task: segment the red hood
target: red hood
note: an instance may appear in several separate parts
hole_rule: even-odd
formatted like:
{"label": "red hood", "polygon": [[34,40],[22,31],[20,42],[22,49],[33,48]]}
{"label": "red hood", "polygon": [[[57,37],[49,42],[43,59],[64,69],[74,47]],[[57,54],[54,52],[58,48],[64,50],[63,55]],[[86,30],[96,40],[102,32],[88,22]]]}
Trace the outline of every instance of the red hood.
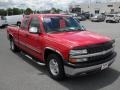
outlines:
{"label": "red hood", "polygon": [[66,46],[74,47],[79,46],[84,46],[92,44],[96,44],[106,42],[111,40],[111,39],[105,36],[103,36],[99,34],[87,31],[83,31],[79,32],[78,31],[74,32],[70,32],[56,33],[52,34],[54,33],[50,34],[49,35],[49,36],[54,38],[55,42],[58,42]]}

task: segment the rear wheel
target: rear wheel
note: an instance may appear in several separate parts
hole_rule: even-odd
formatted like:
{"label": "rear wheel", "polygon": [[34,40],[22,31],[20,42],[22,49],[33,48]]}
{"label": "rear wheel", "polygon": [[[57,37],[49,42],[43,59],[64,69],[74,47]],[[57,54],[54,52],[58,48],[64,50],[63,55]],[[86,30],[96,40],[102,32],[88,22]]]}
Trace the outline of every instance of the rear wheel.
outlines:
{"label": "rear wheel", "polygon": [[10,49],[14,52],[19,52],[20,50],[19,49],[15,44],[13,39],[10,39]]}
{"label": "rear wheel", "polygon": [[21,24],[21,22],[17,22],[17,26],[20,26]]}
{"label": "rear wheel", "polygon": [[58,80],[63,80],[65,78],[64,67],[62,60],[60,56],[56,54],[50,54],[47,59],[47,67],[50,75],[53,79]]}

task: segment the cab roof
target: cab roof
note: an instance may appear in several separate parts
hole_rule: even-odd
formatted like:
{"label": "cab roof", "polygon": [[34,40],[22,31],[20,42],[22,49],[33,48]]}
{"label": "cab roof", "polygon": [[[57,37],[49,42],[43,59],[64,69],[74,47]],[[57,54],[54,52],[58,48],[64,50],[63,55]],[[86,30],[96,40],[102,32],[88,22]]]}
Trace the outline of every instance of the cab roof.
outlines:
{"label": "cab roof", "polygon": [[53,16],[59,16],[63,17],[66,16],[70,16],[70,15],[58,14],[30,14],[33,16],[38,16],[42,17]]}

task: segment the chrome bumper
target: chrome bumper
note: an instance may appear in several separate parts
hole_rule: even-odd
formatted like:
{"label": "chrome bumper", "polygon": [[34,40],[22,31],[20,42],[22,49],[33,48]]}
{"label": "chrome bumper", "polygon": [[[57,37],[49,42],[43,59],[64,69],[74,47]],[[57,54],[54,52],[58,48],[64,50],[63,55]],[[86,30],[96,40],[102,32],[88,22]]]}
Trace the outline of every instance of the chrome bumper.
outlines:
{"label": "chrome bumper", "polygon": [[73,76],[73,75],[85,73],[91,71],[93,71],[97,69],[101,69],[103,64],[108,64],[108,67],[114,62],[115,58],[115,57],[111,60],[101,64],[88,67],[80,68],[76,68],[70,67],[65,65],[64,68],[66,76],[67,75]]}

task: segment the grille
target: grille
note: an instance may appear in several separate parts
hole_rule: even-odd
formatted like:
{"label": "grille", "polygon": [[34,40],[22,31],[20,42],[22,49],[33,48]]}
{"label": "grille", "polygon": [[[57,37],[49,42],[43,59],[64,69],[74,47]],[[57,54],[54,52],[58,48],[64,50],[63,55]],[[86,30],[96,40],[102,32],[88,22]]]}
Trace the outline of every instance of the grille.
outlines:
{"label": "grille", "polygon": [[95,45],[94,47],[94,45],[90,47],[87,48],[89,54],[100,52],[107,50],[112,48],[112,43],[103,43],[105,44]]}
{"label": "grille", "polygon": [[95,53],[107,50],[111,48],[112,48],[112,44],[116,41],[113,40],[112,41],[106,42],[99,44],[95,44],[82,47],[75,47],[74,50],[76,50],[87,49],[88,50],[88,54]]}
{"label": "grille", "polygon": [[[87,49],[89,55],[90,54],[91,54],[100,52],[108,50],[114,47],[113,46],[112,43],[113,45],[114,41],[109,41],[111,42],[107,42],[99,44],[89,46],[85,47],[82,48],[83,49]],[[85,63],[89,63],[96,62],[103,61],[111,57],[114,53],[114,51],[111,51],[107,53],[106,54],[92,57],[89,57],[87,62],[82,62]],[[76,48],[77,50],[82,49],[80,48]]]}
{"label": "grille", "polygon": [[[87,48],[89,54],[96,53],[108,50],[114,47],[111,45],[114,43],[110,42],[106,42],[106,43],[95,45],[92,46]],[[88,58],[88,62],[94,61],[98,60],[96,61],[103,60],[104,60],[108,58],[112,55],[113,55],[113,51],[109,52],[107,54],[98,56],[90,57]]]}
{"label": "grille", "polygon": [[108,58],[112,56],[113,54],[112,50],[111,52],[107,53],[108,54],[98,56],[90,57],[88,58],[88,62],[94,61],[98,60],[98,61],[107,59]]}

